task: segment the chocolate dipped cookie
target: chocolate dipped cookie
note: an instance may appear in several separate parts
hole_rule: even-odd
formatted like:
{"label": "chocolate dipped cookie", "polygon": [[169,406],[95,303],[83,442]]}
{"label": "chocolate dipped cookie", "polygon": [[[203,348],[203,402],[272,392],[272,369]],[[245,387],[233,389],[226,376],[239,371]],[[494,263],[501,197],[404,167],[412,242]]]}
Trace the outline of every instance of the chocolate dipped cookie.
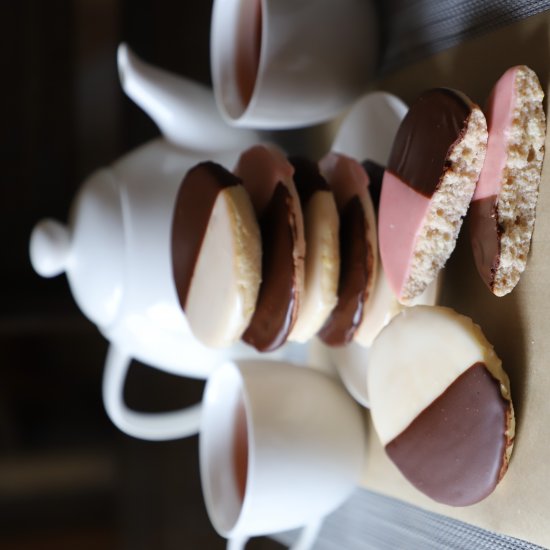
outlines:
{"label": "chocolate dipped cookie", "polygon": [[320,170],[328,182],[334,194],[340,218],[340,257],[341,261],[337,303],[317,336],[326,344],[332,346],[342,346],[356,339],[360,344],[367,319],[365,315],[376,280],[378,261],[378,251],[376,229],[376,218],[369,190],[369,176],[359,162],[349,157],[336,153],[330,153],[320,161]]}
{"label": "chocolate dipped cookie", "polygon": [[384,328],[374,342],[371,350],[367,380],[373,423],[387,454],[405,477],[419,490],[436,501],[453,506],[466,506],[482,500],[493,491],[506,472],[512,451],[515,431],[515,421],[508,377],[502,367],[500,360],[480,329],[472,320],[448,308],[432,306],[416,306],[404,310]]}
{"label": "chocolate dipped cookie", "polygon": [[262,352],[274,350],[283,345],[289,336],[297,319],[304,287],[305,269],[305,242],[303,217],[298,194],[293,181],[294,168],[280,150],[272,146],[257,145],[243,152],[234,170],[235,175],[243,180],[243,184],[251,199],[260,228],[262,244],[261,284],[254,312],[242,337],[244,341]]}
{"label": "chocolate dipped cookie", "polygon": [[463,94],[454,90],[441,88],[426,91],[413,103],[400,126],[394,142],[383,180],[378,221],[380,252],[385,274],[392,290],[400,302],[407,304],[420,294],[436,276],[454,249],[457,237],[470,202],[483,164],[487,141],[486,121],[482,111]]}
{"label": "chocolate dipped cookie", "polygon": [[171,254],[173,276],[178,297],[192,331],[201,342],[212,347],[227,346],[240,339],[254,312],[261,279],[261,242],[259,229],[250,199],[239,178],[218,164],[211,162],[203,162],[188,170],[181,184],[175,203],[172,226]]}
{"label": "chocolate dipped cookie", "polygon": [[509,68],[497,82],[491,94],[486,111],[489,134],[486,157],[469,212],[470,231],[473,253],[477,269],[487,287],[497,296],[507,295],[516,285],[525,268],[535,221],[535,215],[544,151],[546,125],[543,103],[544,94],[536,74],[529,68],[523,65]]}
{"label": "chocolate dipped cookie", "polygon": [[291,341],[305,342],[312,338],[321,328],[337,303],[337,296],[340,267],[339,218],[333,193],[325,178],[321,175],[317,163],[303,157],[288,158],[294,169],[294,181],[298,193],[303,214],[306,244],[305,267],[305,285],[297,320],[289,337]]}

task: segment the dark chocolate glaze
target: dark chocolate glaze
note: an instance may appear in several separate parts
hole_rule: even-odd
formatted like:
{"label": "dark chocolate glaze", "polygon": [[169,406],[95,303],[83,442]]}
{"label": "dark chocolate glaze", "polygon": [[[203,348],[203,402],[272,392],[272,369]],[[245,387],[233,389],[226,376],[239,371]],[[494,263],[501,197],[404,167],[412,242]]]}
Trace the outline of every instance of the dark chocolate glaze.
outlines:
{"label": "dark chocolate glaze", "polygon": [[358,196],[354,196],[344,207],[340,213],[340,246],[341,264],[337,303],[318,335],[325,344],[333,346],[340,346],[350,342],[362,320],[363,308],[368,295],[365,290],[372,272],[373,264],[372,251],[366,237],[366,221],[363,207]]}
{"label": "dark chocolate glaze", "polygon": [[501,249],[500,242],[503,231],[503,229],[498,222],[497,201],[498,199],[496,194],[485,198],[473,201],[470,206],[468,213],[468,220],[473,254],[477,270],[485,284],[492,291],[494,284],[495,274],[499,266]]}
{"label": "dark chocolate glaze", "polygon": [[476,363],[460,376],[436,399],[399,435],[386,446],[386,452],[403,474],[416,488],[436,501],[453,506],[466,506],[482,500],[494,490],[504,470],[505,453],[507,442],[505,434],[511,403],[501,396],[499,381],[494,378],[483,363]]}
{"label": "dark chocolate glaze", "polygon": [[367,159],[361,163],[369,178],[369,191],[375,212],[378,213],[384,171],[384,167],[373,161]]}
{"label": "dark chocolate glaze", "polygon": [[243,336],[243,340],[262,352],[274,350],[284,344],[293,326],[297,301],[295,279],[296,275],[293,255],[295,239],[295,222],[292,207],[292,199],[288,189],[283,183],[278,183],[271,199],[259,220],[263,248],[262,259],[262,279],[255,311],[248,327]]}
{"label": "dark chocolate glaze", "polygon": [[451,89],[437,88],[425,92],[413,103],[401,124],[394,141],[387,169],[411,187],[429,199],[437,189],[441,179],[448,166],[447,158],[451,147],[463,136],[473,106],[464,95]]}
{"label": "dark chocolate glaze", "polygon": [[321,174],[319,170],[318,164],[308,159],[301,157],[289,157],[288,159],[294,169],[293,179],[298,193],[303,210],[313,195],[318,191],[329,191],[330,189],[325,179]]}
{"label": "dark chocolate glaze", "polygon": [[212,162],[203,162],[190,169],[185,176],[180,186],[175,204],[172,223],[171,246],[172,270],[179,301],[184,310],[194,270],[214,205],[219,193],[225,188],[241,184],[241,180],[220,165]]}

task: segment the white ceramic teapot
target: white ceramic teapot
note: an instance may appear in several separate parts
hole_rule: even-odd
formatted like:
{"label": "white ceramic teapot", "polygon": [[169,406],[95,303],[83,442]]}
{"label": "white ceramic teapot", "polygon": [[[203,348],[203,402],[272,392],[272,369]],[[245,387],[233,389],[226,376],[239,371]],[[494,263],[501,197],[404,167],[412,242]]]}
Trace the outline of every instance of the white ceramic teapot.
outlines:
{"label": "white ceramic teapot", "polygon": [[[123,392],[127,371],[133,358],[160,369],[186,377],[205,378],[227,358],[252,357],[257,353],[243,343],[226,350],[214,350],[201,345],[192,335],[178,301],[172,275],[170,249],[172,210],[178,188],[186,171],[200,160],[212,159],[226,166],[233,166],[240,151],[260,139],[255,132],[230,128],[219,117],[211,90],[145,64],[122,45],[118,54],[119,71],[124,90],[158,123],[164,137],[152,141],[126,155],[109,167],[95,172],[83,184],[73,203],[67,227],[51,219],[40,221],[33,230],[30,243],[30,255],[33,266],[40,275],[50,277],[65,272],[75,300],[82,311],[110,342],[103,379],[103,397],[107,412],[114,424],[129,435],[149,440],[164,440],[195,434],[199,428],[200,405],[173,412],[148,414],[130,410],[124,403]],[[281,350],[275,357],[288,357],[288,350]]]}

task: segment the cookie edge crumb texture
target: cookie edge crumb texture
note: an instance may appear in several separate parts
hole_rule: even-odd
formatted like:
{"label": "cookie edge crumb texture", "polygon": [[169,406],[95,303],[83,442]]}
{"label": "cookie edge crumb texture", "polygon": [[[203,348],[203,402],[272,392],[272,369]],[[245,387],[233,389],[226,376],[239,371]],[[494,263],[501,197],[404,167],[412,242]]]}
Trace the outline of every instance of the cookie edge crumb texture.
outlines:
{"label": "cookie edge crumb texture", "polygon": [[511,292],[518,282],[526,266],[534,225],[542,167],[545,151],[546,119],[543,107],[544,92],[535,73],[526,66],[519,66],[515,75],[516,103],[512,117],[512,127],[507,138],[506,162],[503,173],[502,189],[497,201],[497,224],[501,231],[499,262],[490,287],[495,295],[501,297]]}
{"label": "cookie edge crumb texture", "polygon": [[472,198],[484,161],[488,138],[487,125],[484,114],[477,105],[472,104],[472,109],[467,121],[465,130],[449,151],[446,164],[447,167],[431,200],[425,223],[416,239],[411,268],[398,300],[405,305],[408,304],[426,288],[444,266],[455,247],[457,238]]}

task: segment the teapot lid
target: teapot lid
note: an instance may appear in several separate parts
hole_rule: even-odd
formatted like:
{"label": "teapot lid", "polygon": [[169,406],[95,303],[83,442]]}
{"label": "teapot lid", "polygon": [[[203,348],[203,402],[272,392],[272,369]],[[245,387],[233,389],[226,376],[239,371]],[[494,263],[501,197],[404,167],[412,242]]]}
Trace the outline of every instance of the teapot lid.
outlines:
{"label": "teapot lid", "polygon": [[120,308],[124,289],[124,273],[125,247],[122,203],[119,189],[109,171],[102,170],[95,173],[86,180],[76,197],[72,208],[68,227],[53,219],[45,219],[39,222],[33,230],[30,241],[30,256],[33,267],[37,273],[45,277],[52,277],[66,271],[73,296],[79,307],[88,318],[101,327],[106,327],[114,321]]}

